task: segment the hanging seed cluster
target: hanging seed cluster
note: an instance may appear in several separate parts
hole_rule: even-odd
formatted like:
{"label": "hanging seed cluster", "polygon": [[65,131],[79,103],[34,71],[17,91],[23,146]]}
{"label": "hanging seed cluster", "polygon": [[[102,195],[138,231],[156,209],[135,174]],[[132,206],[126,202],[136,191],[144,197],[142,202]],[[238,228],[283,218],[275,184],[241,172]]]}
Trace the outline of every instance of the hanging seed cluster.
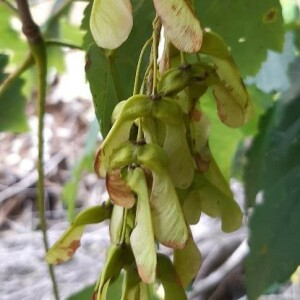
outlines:
{"label": "hanging seed cluster", "polygon": [[[210,89],[216,101],[218,114],[222,122],[231,127],[240,127],[251,117],[251,102],[238,70],[223,39],[213,32],[200,31],[201,35],[193,42],[185,36],[188,41],[183,45],[177,41],[177,36],[170,27],[174,22],[168,12],[168,4],[155,0],[154,4],[161,21],[166,30],[166,42],[160,70],[156,69],[157,56],[147,79],[147,87],[116,106],[112,115],[112,128],[101,145],[96,157],[95,170],[98,176],[105,179],[109,198],[105,204],[87,209],[78,215],[71,226],[46,255],[49,263],[57,263],[68,261],[79,245],[79,241],[86,225],[110,219],[110,229],[111,245],[108,250],[106,262],[95,288],[94,299],[106,299],[106,294],[110,284],[118,277],[121,271],[125,271],[122,295],[122,299],[150,299],[148,285],[157,282],[163,284],[166,300],[187,299],[185,291],[195,277],[201,265],[201,256],[188,225],[197,223],[202,212],[212,217],[220,217],[223,231],[230,232],[238,229],[242,221],[242,213],[233,198],[232,193],[211,154],[208,143],[209,133],[209,122],[200,106],[201,98]],[[179,18],[182,26],[187,25],[191,32],[197,33],[199,23],[193,14],[193,20]],[[173,249],[173,261],[158,252],[160,244]],[[183,3],[183,12],[192,13],[185,1],[170,1],[176,4]],[[111,36],[106,36],[109,45],[116,45]],[[123,15],[125,19],[130,6],[126,5],[126,10]],[[98,23],[93,27],[97,38]],[[124,38],[117,37],[116,42],[121,43]],[[103,48],[104,42],[100,33],[101,38],[99,42]],[[106,4],[95,1],[94,6]],[[180,51],[197,53],[187,55]],[[187,43],[191,51],[186,51]],[[91,20],[96,18],[95,11]]]}

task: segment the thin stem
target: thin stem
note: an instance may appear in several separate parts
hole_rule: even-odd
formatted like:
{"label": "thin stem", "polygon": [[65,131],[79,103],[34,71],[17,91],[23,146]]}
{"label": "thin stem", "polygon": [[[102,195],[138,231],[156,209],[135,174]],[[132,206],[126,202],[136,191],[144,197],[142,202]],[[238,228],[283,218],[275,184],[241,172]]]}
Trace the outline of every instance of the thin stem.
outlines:
{"label": "thin stem", "polygon": [[63,13],[64,11],[74,0],[66,0],[68,1],[64,1],[62,5],[57,8],[54,7],[52,11],[50,16],[48,18],[43,26],[43,29],[44,27],[46,31],[47,30],[49,25]]}
{"label": "thin stem", "polygon": [[150,63],[147,68],[145,73],[144,76],[140,90],[140,93],[144,93],[145,84],[152,68],[152,63]]}
{"label": "thin stem", "polygon": [[6,0],[1,0],[1,2],[5,5],[13,12],[17,14],[18,14],[18,10],[13,4]]}
{"label": "thin stem", "polygon": [[58,40],[56,39],[47,39],[45,42],[46,45],[49,46],[54,46],[70,48],[70,49],[83,50],[81,46],[70,43],[70,42]]}
{"label": "thin stem", "polygon": [[[38,173],[38,204],[40,224],[43,236],[43,240],[45,251],[47,252],[49,248],[47,236],[47,227],[45,214],[44,191],[44,167],[43,163],[44,159],[43,135],[45,107],[46,89],[47,84],[46,80],[47,74],[47,55],[45,43],[40,33],[39,27],[35,23],[32,18],[29,8],[28,2],[25,0],[16,0],[17,5],[21,21],[23,26],[22,29],[28,41],[34,61],[37,67],[38,75],[38,161],[37,165]],[[56,300],[59,300],[59,295],[54,270],[52,265],[48,264],[48,269],[52,282],[54,295]]]}
{"label": "thin stem", "polygon": [[159,18],[156,16],[153,22],[153,33],[152,37],[153,41],[152,46],[152,50],[153,70],[153,76],[152,95],[154,96],[156,93],[157,84],[158,72],[157,59],[158,61],[158,53],[159,37],[160,33],[161,25]]}
{"label": "thin stem", "polygon": [[142,126],[142,118],[139,118],[139,124],[138,128],[137,139],[136,137],[137,142],[142,142],[144,139],[143,131]]}
{"label": "thin stem", "polygon": [[134,85],[133,94],[134,95],[138,93],[138,85],[140,76],[142,60],[144,56],[145,52],[147,48],[150,44],[152,41],[152,36],[151,38],[147,40],[142,49],[140,53],[136,70]]}
{"label": "thin stem", "polygon": [[27,57],[20,67],[17,69],[7,77],[1,85],[0,88],[0,94],[4,93],[8,87],[12,84],[12,82],[22,74],[33,65],[34,65],[34,59],[31,53],[30,52],[27,56]]}
{"label": "thin stem", "polygon": [[[0,94],[4,93],[8,87],[12,84],[14,80],[20,76],[32,66],[34,65],[35,61],[33,56],[31,52],[27,55],[27,57],[26,58],[19,68],[18,68],[6,78],[3,82],[0,87]],[[83,49],[81,47],[64,41],[56,40],[48,40],[44,43],[48,46],[69,47],[67,48],[81,50]]]}
{"label": "thin stem", "polygon": [[122,232],[121,230],[120,244],[123,244],[125,241],[126,230],[127,220],[128,209],[126,208],[125,207],[123,217]]}
{"label": "thin stem", "polygon": [[180,51],[181,65],[186,65],[186,59],[183,51]]}

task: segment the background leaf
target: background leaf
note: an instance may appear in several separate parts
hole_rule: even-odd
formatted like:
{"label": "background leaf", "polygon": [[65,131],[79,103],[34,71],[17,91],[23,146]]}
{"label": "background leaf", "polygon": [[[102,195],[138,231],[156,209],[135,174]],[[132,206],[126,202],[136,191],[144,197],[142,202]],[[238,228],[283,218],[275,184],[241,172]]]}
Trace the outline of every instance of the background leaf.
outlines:
{"label": "background leaf", "polygon": [[[267,114],[262,121],[260,133],[253,144],[249,157],[248,172],[251,167],[252,176],[259,176],[258,182],[249,182],[250,176],[246,177],[246,184],[254,196],[259,190],[263,190],[263,202],[255,207],[254,213],[250,223],[251,232],[249,241],[250,253],[246,261],[246,280],[249,299],[255,299],[274,282],[282,282],[288,279],[300,263],[300,256],[299,252],[300,244],[298,233],[300,226],[300,204],[299,200],[300,192],[299,182],[300,178],[300,121],[299,117],[300,111],[300,96],[292,99],[286,98],[277,102],[276,107]],[[257,163],[257,159],[263,163]]]}
{"label": "background leaf", "polygon": [[[249,93],[254,103],[255,117],[241,128],[234,129],[227,126],[221,122],[217,114],[217,109],[213,97],[209,91],[204,97],[202,97],[200,102],[202,111],[208,116],[211,123],[211,132],[209,136],[209,143],[211,151],[217,163],[225,178],[229,179],[232,174],[232,162],[239,146],[243,141],[245,137],[255,135],[257,131],[258,121],[260,117],[268,107],[272,105],[273,101],[272,96],[263,93],[254,86],[247,87]],[[236,169],[234,174],[239,173]],[[234,166],[235,170],[238,166]]]}
{"label": "background leaf", "polygon": [[259,69],[261,64],[266,58],[268,48],[277,51],[281,51],[283,44],[283,37],[284,33],[283,22],[281,7],[279,0],[241,0],[237,1],[233,0],[213,0],[209,1],[201,0],[195,2],[196,9],[201,22],[202,27],[208,27],[220,34],[231,48],[233,56],[243,75],[254,75]]}
{"label": "background leaf", "polygon": [[14,15],[4,4],[0,2],[0,51],[4,51],[9,53],[12,59],[12,64],[17,64],[22,62],[24,58],[24,53],[26,53],[27,48],[27,44],[25,40],[20,38],[21,37],[21,33],[13,27],[13,20],[17,20],[17,16]]}
{"label": "background leaf", "polygon": [[267,59],[262,65],[261,69],[254,78],[247,78],[247,83],[255,84],[258,88],[266,93],[277,92],[282,92],[287,91],[291,84],[288,74],[288,68],[291,63],[295,60],[295,54],[297,51],[296,47],[294,44],[294,32],[288,31],[285,35],[285,40],[284,47],[282,53],[277,53],[273,51],[268,51]]}
{"label": "background leaf", "polygon": [[[27,119],[25,113],[25,108],[26,100],[22,93],[22,87],[24,82],[21,78],[16,78],[9,87],[0,94],[0,131],[24,132],[24,131],[28,130]],[[7,66],[8,62],[8,56],[0,54],[0,86],[8,75],[5,71],[5,67]]]}
{"label": "background leaf", "polygon": [[[151,1],[133,1],[134,15],[134,23],[132,31],[127,41],[119,48],[114,51],[106,51],[96,46],[92,39],[88,24],[91,4],[87,8],[85,12],[85,17],[82,24],[82,29],[87,30],[83,44],[87,51],[86,75],[89,82],[93,97],[97,117],[100,124],[102,135],[106,137],[111,125],[111,114],[115,106],[119,101],[127,99],[132,93],[136,67],[140,51],[145,42],[151,35],[152,29],[151,22],[154,16],[153,6]],[[145,69],[145,62],[142,69]]]}

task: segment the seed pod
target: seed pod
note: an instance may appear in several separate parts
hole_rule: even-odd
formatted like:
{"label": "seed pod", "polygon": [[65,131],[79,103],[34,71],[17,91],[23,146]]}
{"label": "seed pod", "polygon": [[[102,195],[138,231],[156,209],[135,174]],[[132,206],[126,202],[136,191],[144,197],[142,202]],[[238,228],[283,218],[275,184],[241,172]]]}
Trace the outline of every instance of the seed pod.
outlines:
{"label": "seed pod", "polygon": [[192,183],[194,172],[194,162],[187,143],[186,134],[186,130],[182,112],[178,104],[167,98],[163,98],[162,100],[155,104],[153,111],[153,115],[166,124],[166,134],[163,148],[166,152],[170,161],[173,163],[168,167],[173,181],[176,187],[181,188],[186,188]]}
{"label": "seed pod", "polygon": [[183,0],[154,0],[153,2],[157,13],[160,18],[166,34],[167,38],[173,43],[175,47],[181,51],[188,52],[190,53],[199,51],[202,43],[202,32],[199,21],[193,12],[187,1]]}
{"label": "seed pod", "polygon": [[151,195],[150,199],[152,211],[152,217],[155,235],[160,242],[166,246],[175,249],[180,249],[184,247],[188,237],[188,233],[187,228],[179,201],[173,184],[171,178],[166,174],[160,174],[153,171],[153,181]]}
{"label": "seed pod", "polygon": [[213,56],[219,58],[224,59],[228,59],[231,55],[229,50],[225,42],[221,36],[214,32],[210,31],[203,31],[203,40],[200,52],[201,53]]}
{"label": "seed pod", "polygon": [[161,121],[152,117],[145,117],[141,119],[142,124],[143,132],[146,143],[154,143],[159,145],[162,146],[165,139],[165,131],[166,131],[164,123]]}
{"label": "seed pod", "polygon": [[109,158],[109,160],[107,170],[108,171],[116,169],[121,169],[131,164],[135,164],[137,160],[136,153],[136,145],[130,142],[125,142],[115,148]]}
{"label": "seed pod", "polygon": [[204,172],[208,169],[211,155],[208,144],[208,140],[210,131],[210,124],[209,120],[203,113],[200,108],[199,104],[194,108],[190,114],[190,133],[192,152],[197,166],[199,171]]}
{"label": "seed pod", "polygon": [[141,281],[139,276],[135,265],[134,264],[127,268],[127,269],[125,274],[123,283],[122,296],[121,300],[134,300],[138,299],[143,300],[150,300],[150,296],[148,288],[146,284]]}
{"label": "seed pod", "polygon": [[162,148],[154,144],[148,144],[139,147],[138,154],[138,162],[148,169],[152,171],[152,177],[153,179],[150,200],[152,211],[152,217],[155,236],[163,244],[174,249],[179,248],[183,248],[187,240],[188,236],[187,228],[174,186],[169,174],[168,163],[168,159]]}
{"label": "seed pod", "polygon": [[114,124],[117,119],[119,118],[124,105],[125,105],[126,101],[127,100],[123,100],[118,103],[117,104],[114,108],[113,112],[112,113],[111,120],[111,124]]}
{"label": "seed pod", "polygon": [[110,237],[112,245],[113,244],[117,244],[119,243],[122,229],[123,221],[124,208],[117,205],[114,205],[113,208],[110,222],[109,229]]}
{"label": "seed pod", "polygon": [[165,295],[164,299],[167,300],[187,300],[187,297],[184,288],[183,288],[178,280],[178,275],[175,270],[171,261],[168,257],[162,254],[158,254],[157,257],[158,264],[157,271],[157,276],[159,280],[162,284],[164,289]]}
{"label": "seed pod", "polygon": [[202,210],[201,209],[201,200],[198,192],[199,188],[190,188],[190,190],[187,197],[185,198],[183,206],[183,210],[185,218],[188,224],[193,225],[197,224],[199,222],[201,215]]}
{"label": "seed pod", "polygon": [[216,82],[211,84],[213,91],[214,96],[217,102],[218,113],[221,120],[223,122],[230,127],[236,128],[241,126],[249,120],[252,116],[253,111],[252,104],[250,97],[247,91],[237,67],[231,57],[227,58],[226,60],[214,57],[212,57],[212,60],[215,65],[216,73],[219,78],[220,82],[218,83]]}
{"label": "seed pod", "polygon": [[174,266],[179,278],[181,283],[184,288],[187,288],[195,278],[199,271],[201,265],[202,259],[201,254],[196,243],[193,238],[191,231],[189,229],[189,238],[184,248],[182,249],[178,249],[174,250]]}
{"label": "seed pod", "polygon": [[192,77],[190,72],[191,66],[189,65],[185,65],[187,66],[182,66],[175,68],[168,69],[167,71],[163,73],[161,78],[158,84],[158,93],[164,96],[174,96],[188,86],[189,83]]}
{"label": "seed pod", "polygon": [[95,299],[106,299],[106,295],[110,281],[116,279],[119,275],[122,269],[127,262],[126,260],[130,258],[130,254],[127,248],[121,245],[111,245],[107,252],[106,258],[106,262],[104,266],[100,277],[95,287],[94,291],[94,295]]}
{"label": "seed pod", "polygon": [[183,208],[187,221],[191,224],[196,224],[200,218],[201,211],[211,217],[217,217],[221,218],[222,224],[222,230],[225,232],[231,232],[236,230],[241,226],[243,215],[238,205],[234,200],[233,195],[227,182],[224,178],[213,159],[209,165],[209,170],[202,174],[200,173],[195,173],[195,175],[190,194],[184,201]]}
{"label": "seed pod", "polygon": [[87,224],[92,224],[99,223],[110,217],[111,213],[111,207],[104,205],[102,206],[97,206],[89,208],[83,211],[76,216],[73,222],[69,227],[59,239],[48,251],[46,255],[46,259],[48,263],[53,264],[58,264],[70,260],[79,246],[81,237]]}
{"label": "seed pod", "polygon": [[220,84],[213,86],[213,94],[216,100],[217,104],[217,108],[219,117],[221,121],[230,127],[235,128],[242,126],[245,123],[246,119],[245,113],[243,109],[225,86]]}
{"label": "seed pod", "polygon": [[106,185],[107,191],[113,203],[119,206],[126,208],[130,208],[134,206],[135,202],[135,198],[131,190],[124,180],[121,175],[121,171],[120,169],[116,169],[107,173],[106,180]]}
{"label": "seed pod", "polygon": [[109,49],[114,49],[120,46],[128,37],[131,31],[133,25],[132,8],[130,0],[116,0],[112,1],[108,0],[95,0],[93,4],[90,21],[91,32],[97,45],[102,48]]}
{"label": "seed pod", "polygon": [[109,163],[109,158],[112,153],[114,149],[124,142],[128,140],[130,129],[135,119],[141,117],[146,116],[151,114],[152,112],[153,101],[149,99],[149,97],[145,95],[136,95],[129,98],[123,106],[122,110],[119,117],[113,125],[107,136],[101,145],[96,156],[95,165],[95,171],[99,177],[105,177],[106,173]]}
{"label": "seed pod", "polygon": [[156,172],[160,174],[168,174],[169,161],[167,156],[164,150],[159,146],[155,144],[147,144],[143,145],[140,145],[137,150],[137,162],[146,168],[152,171]]}
{"label": "seed pod", "polygon": [[132,170],[129,170],[126,179],[128,185],[136,195],[137,197],[136,223],[130,237],[130,244],[133,252],[140,277],[146,283],[153,283],[156,276],[156,265],[157,263],[154,237],[148,191],[146,180],[143,170],[140,168],[136,168]]}
{"label": "seed pod", "polygon": [[210,78],[205,82],[212,87],[215,98],[217,102],[218,112],[220,120],[230,127],[236,128],[241,126],[251,118],[252,114],[252,105],[251,100],[243,82],[239,71],[231,55],[229,50],[222,37],[215,33],[207,31],[208,32],[204,32],[202,48],[201,48],[200,53],[208,54],[215,67],[215,72],[219,80],[215,81],[215,79],[211,80],[214,77],[212,72]]}

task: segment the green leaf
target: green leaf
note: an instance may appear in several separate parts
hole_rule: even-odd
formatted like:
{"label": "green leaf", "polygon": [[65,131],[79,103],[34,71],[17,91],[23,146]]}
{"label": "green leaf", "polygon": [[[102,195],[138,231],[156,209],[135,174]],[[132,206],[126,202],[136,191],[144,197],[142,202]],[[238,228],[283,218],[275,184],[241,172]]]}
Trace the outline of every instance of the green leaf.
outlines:
{"label": "green leaf", "polygon": [[22,92],[22,88],[25,82],[20,78],[18,77],[13,80],[10,85],[5,88],[1,86],[8,75],[5,71],[8,61],[8,56],[0,54],[0,131],[23,132],[28,130],[27,119],[25,114],[25,110],[26,100]]}
{"label": "green leaf", "polygon": [[276,51],[281,51],[283,44],[283,34],[284,36],[283,22],[279,0],[266,0],[262,1],[258,0],[254,1],[244,0],[237,1],[231,0],[221,0],[207,1],[201,0],[195,2],[196,9],[203,27],[208,27],[222,36],[231,49],[234,58],[241,71],[242,75],[254,75],[259,69],[262,62],[266,59],[267,51],[269,49]]}
{"label": "green leaf", "polygon": [[285,92],[291,85],[290,79],[288,75],[288,68],[295,59],[297,51],[294,42],[294,34],[289,31],[285,33],[285,40],[284,47],[282,53],[277,53],[273,51],[268,51],[267,59],[262,65],[260,70],[255,77],[251,78],[247,78],[247,82],[254,84],[261,90],[266,93]]}
{"label": "green leaf", "polygon": [[299,202],[299,197],[300,191],[299,187],[300,173],[300,167],[299,165],[281,177],[272,188],[267,189],[264,194],[264,202],[261,206],[257,206],[250,223],[251,237],[249,242],[250,250],[250,254],[246,261],[246,275],[247,291],[249,300],[255,299],[262,293],[272,284],[276,282],[282,283],[290,278],[300,263],[300,257],[299,253],[300,243],[298,234],[298,230],[300,225],[299,218],[300,209]]}
{"label": "green leaf", "polygon": [[[275,107],[265,116],[261,123],[260,133],[254,141],[249,158],[248,173],[250,167],[253,175],[259,175],[259,179],[255,182],[249,182],[250,174],[246,178],[246,186],[254,197],[259,190],[263,190],[263,199],[261,204],[257,204],[250,222],[250,228],[251,232],[249,241],[250,253],[246,261],[246,278],[249,300],[255,299],[273,283],[282,282],[288,279],[300,263],[298,230],[300,226],[299,217],[300,212],[299,201],[300,190],[299,186],[300,174],[300,158],[299,154],[300,148],[300,121],[299,117],[300,109],[300,100],[299,96],[291,99],[286,97],[277,102]],[[256,160],[261,161],[261,165],[257,164]]]}
{"label": "green leaf", "polygon": [[146,283],[153,283],[156,275],[156,266],[157,262],[156,257],[156,252],[152,222],[148,191],[148,189],[144,172],[141,168],[137,168],[128,172],[126,180],[131,189],[136,193],[137,197],[136,223],[130,237],[130,244],[133,252],[140,277]]}
{"label": "green leaf", "polygon": [[7,6],[0,2],[0,37],[1,35],[0,44],[0,52],[4,51],[12,54],[12,64],[20,64],[24,59],[24,52],[26,53],[27,48],[27,44],[25,40],[21,39],[21,32],[13,28],[12,23],[12,19],[16,17],[12,13]]}
{"label": "green leaf", "polygon": [[[146,41],[151,36],[152,30],[151,23],[154,15],[151,1],[139,1],[135,0],[133,4],[134,25],[127,41],[119,48],[113,51],[106,51],[96,46],[91,36],[88,25],[89,23],[90,5],[86,10],[82,26],[87,32],[84,38],[84,46],[87,50],[86,74],[88,79],[93,97],[97,117],[100,124],[102,135],[106,137],[111,125],[111,115],[114,108],[117,103],[129,97],[132,93],[137,61],[142,47]],[[144,71],[147,60],[143,60],[142,71]]]}
{"label": "green leaf", "polygon": [[108,54],[106,55],[105,51],[101,49],[94,44],[92,44],[89,49],[87,53],[87,58],[85,70],[86,70],[86,75],[89,82],[94,104],[96,116],[100,125],[101,132],[104,137],[107,135],[111,126],[111,116],[113,109],[118,102],[123,99],[118,99],[116,83],[116,79],[114,78],[113,73],[114,63],[112,57]]}

